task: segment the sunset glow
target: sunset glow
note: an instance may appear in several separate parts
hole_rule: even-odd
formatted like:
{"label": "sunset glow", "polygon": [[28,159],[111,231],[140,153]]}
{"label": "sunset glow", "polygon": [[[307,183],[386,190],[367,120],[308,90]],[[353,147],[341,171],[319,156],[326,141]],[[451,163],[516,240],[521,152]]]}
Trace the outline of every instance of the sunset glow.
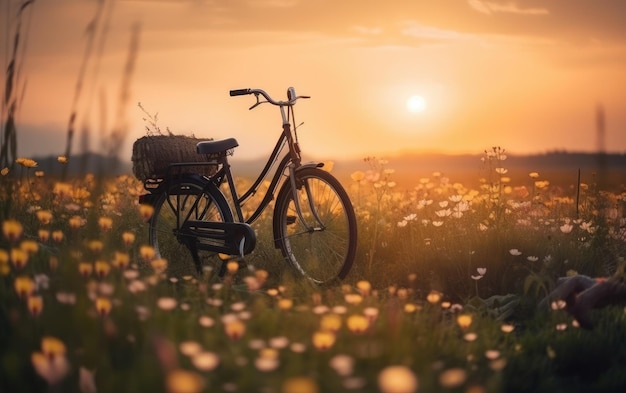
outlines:
{"label": "sunset glow", "polygon": [[[127,0],[96,2],[59,0],[34,3],[25,15],[20,87],[25,89],[18,120],[18,156],[63,155],[71,110],[77,110],[73,152],[102,149],[103,142],[117,126],[128,129],[119,156],[130,161],[133,140],[145,135],[145,115],[136,104],[157,115],[160,127],[174,132],[216,138],[236,137],[239,142],[235,158],[261,157],[269,154],[281,128],[279,113],[266,105],[248,112],[252,97],[228,97],[229,89],[261,88],[282,100],[289,85],[312,99],[297,103],[296,119],[303,122],[300,137],[305,155],[326,159],[388,155],[409,151],[436,151],[450,153],[479,153],[493,145],[504,146],[511,153],[535,153],[553,150],[592,151],[597,147],[595,112],[600,105],[606,114],[606,149],[613,152],[626,152],[626,72],[626,25],[622,20],[624,5],[620,1],[593,2],[578,0],[555,2],[533,2],[490,0],[427,2],[389,1],[385,2],[276,0],[220,1]],[[11,0],[0,10],[2,20],[9,23],[0,44],[0,52],[5,70],[12,41],[19,1]],[[100,18],[90,52],[87,27],[97,14]],[[128,68],[133,34],[137,38],[134,63]],[[76,89],[82,65],[85,72],[81,90]]]}
{"label": "sunset glow", "polygon": [[409,112],[415,113],[419,113],[424,111],[426,108],[426,103],[425,99],[421,96],[417,95],[416,95],[409,97],[409,98],[406,103],[407,108]]}

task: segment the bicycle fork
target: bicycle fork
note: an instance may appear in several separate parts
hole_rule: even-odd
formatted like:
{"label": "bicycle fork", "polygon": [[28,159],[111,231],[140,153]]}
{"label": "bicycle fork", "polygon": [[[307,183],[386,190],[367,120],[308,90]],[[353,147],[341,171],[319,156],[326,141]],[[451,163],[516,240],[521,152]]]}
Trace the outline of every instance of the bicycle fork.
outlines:
{"label": "bicycle fork", "polygon": [[[306,232],[323,231],[325,226],[318,214],[317,210],[314,205],[314,199],[308,182],[304,181],[300,184],[296,183],[295,165],[289,165],[289,175],[293,199],[298,218],[305,228]],[[302,214],[302,209],[298,195],[298,188],[304,188],[311,213],[317,222],[318,226],[312,226],[307,223]]]}

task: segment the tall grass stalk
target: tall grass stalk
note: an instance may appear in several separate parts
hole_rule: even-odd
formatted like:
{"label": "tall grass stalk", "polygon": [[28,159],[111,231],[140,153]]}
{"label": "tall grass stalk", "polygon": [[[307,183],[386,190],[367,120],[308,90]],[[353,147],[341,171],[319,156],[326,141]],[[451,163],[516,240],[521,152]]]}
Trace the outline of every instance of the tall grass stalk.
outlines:
{"label": "tall grass stalk", "polygon": [[[107,6],[112,1],[108,0],[102,0],[97,2],[97,6],[94,14],[87,26],[85,31],[87,40],[76,82],[74,89],[74,94],[70,110],[70,114],[67,127],[66,145],[64,156],[69,160],[71,156],[73,142],[78,112],[78,106],[82,97],[83,88],[89,64],[92,58],[92,53],[94,49],[94,43],[101,29],[101,25],[103,22],[103,17],[110,14],[106,14]],[[67,178],[67,164],[62,169],[62,179]],[[106,37],[107,30],[105,28],[103,36]],[[103,38],[101,42],[104,43]]]}
{"label": "tall grass stalk", "polygon": [[[12,45],[8,45],[9,35],[9,28],[12,24],[9,18],[12,13],[10,9],[10,2],[7,2],[7,50],[11,49],[10,53],[7,57],[4,94],[1,105],[0,120],[3,126],[0,136],[0,168],[13,168],[17,154],[17,134],[16,119],[19,106],[22,101],[25,94],[26,85],[26,81],[21,82],[21,70],[25,56],[25,49],[29,32],[28,23],[32,14],[29,12],[26,16],[25,13],[31,10],[35,0],[26,0],[21,2],[15,17],[15,29],[13,33],[13,38]],[[26,21],[26,27],[23,29],[24,18],[28,18]]]}

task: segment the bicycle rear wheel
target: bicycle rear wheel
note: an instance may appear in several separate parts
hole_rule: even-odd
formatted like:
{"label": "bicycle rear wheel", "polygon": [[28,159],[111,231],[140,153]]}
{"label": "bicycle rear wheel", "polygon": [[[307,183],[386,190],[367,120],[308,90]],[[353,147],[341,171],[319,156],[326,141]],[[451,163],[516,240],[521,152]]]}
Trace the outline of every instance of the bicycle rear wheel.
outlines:
{"label": "bicycle rear wheel", "polygon": [[[298,203],[296,205],[290,182],[286,182],[282,187],[275,206],[274,223],[275,242],[288,262],[301,274],[314,283],[321,285],[330,285],[335,284],[347,275],[354,261],[357,242],[357,229],[354,209],[346,192],[337,179],[327,172],[317,168],[308,167],[299,169],[296,173],[297,197]],[[300,205],[300,214],[296,206]]]}
{"label": "bicycle rear wheel", "polygon": [[157,258],[165,258],[168,262],[168,270],[170,274],[180,276],[194,274],[200,271],[204,262],[208,259],[214,257],[215,253],[199,250],[198,253],[199,259],[195,262],[190,250],[181,234],[180,229],[185,220],[192,220],[234,222],[232,212],[223,194],[215,187],[209,185],[209,180],[199,177],[185,177],[171,185],[166,192],[159,195],[154,204],[154,212],[149,224],[149,242],[154,247]]}

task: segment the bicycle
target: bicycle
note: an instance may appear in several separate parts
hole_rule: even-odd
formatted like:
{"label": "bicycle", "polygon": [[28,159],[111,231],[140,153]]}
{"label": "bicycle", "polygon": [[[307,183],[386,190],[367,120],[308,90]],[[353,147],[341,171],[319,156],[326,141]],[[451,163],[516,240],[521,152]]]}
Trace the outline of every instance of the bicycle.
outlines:
{"label": "bicycle", "polygon": [[[347,192],[333,175],[323,169],[323,162],[302,163],[294,112],[294,106],[297,100],[311,97],[296,95],[294,87],[287,89],[287,101],[276,101],[262,89],[238,89],[230,91],[230,96],[254,95],[257,101],[249,109],[268,103],[279,107],[282,120],[282,132],[266,164],[256,179],[243,194],[239,195],[228,159],[238,145],[235,138],[198,142],[196,148],[198,153],[210,156],[208,161],[171,163],[164,178],[146,180],[143,187],[151,193],[140,196],[140,203],[150,204],[155,209],[149,223],[149,242],[154,248],[157,258],[164,258],[171,263],[193,263],[198,272],[202,272],[203,260],[221,254],[241,260],[255,249],[257,235],[251,225],[275,199],[272,221],[273,246],[280,249],[283,257],[298,273],[314,283],[322,285],[332,285],[346,277],[354,261],[357,242],[357,230],[355,213]],[[258,191],[274,166],[273,174],[266,193],[249,217],[244,217],[242,206]],[[212,164],[216,169],[214,174],[182,173],[182,167]],[[229,190],[230,202],[221,190],[221,186]],[[224,275],[226,265],[223,260],[219,274]]]}

